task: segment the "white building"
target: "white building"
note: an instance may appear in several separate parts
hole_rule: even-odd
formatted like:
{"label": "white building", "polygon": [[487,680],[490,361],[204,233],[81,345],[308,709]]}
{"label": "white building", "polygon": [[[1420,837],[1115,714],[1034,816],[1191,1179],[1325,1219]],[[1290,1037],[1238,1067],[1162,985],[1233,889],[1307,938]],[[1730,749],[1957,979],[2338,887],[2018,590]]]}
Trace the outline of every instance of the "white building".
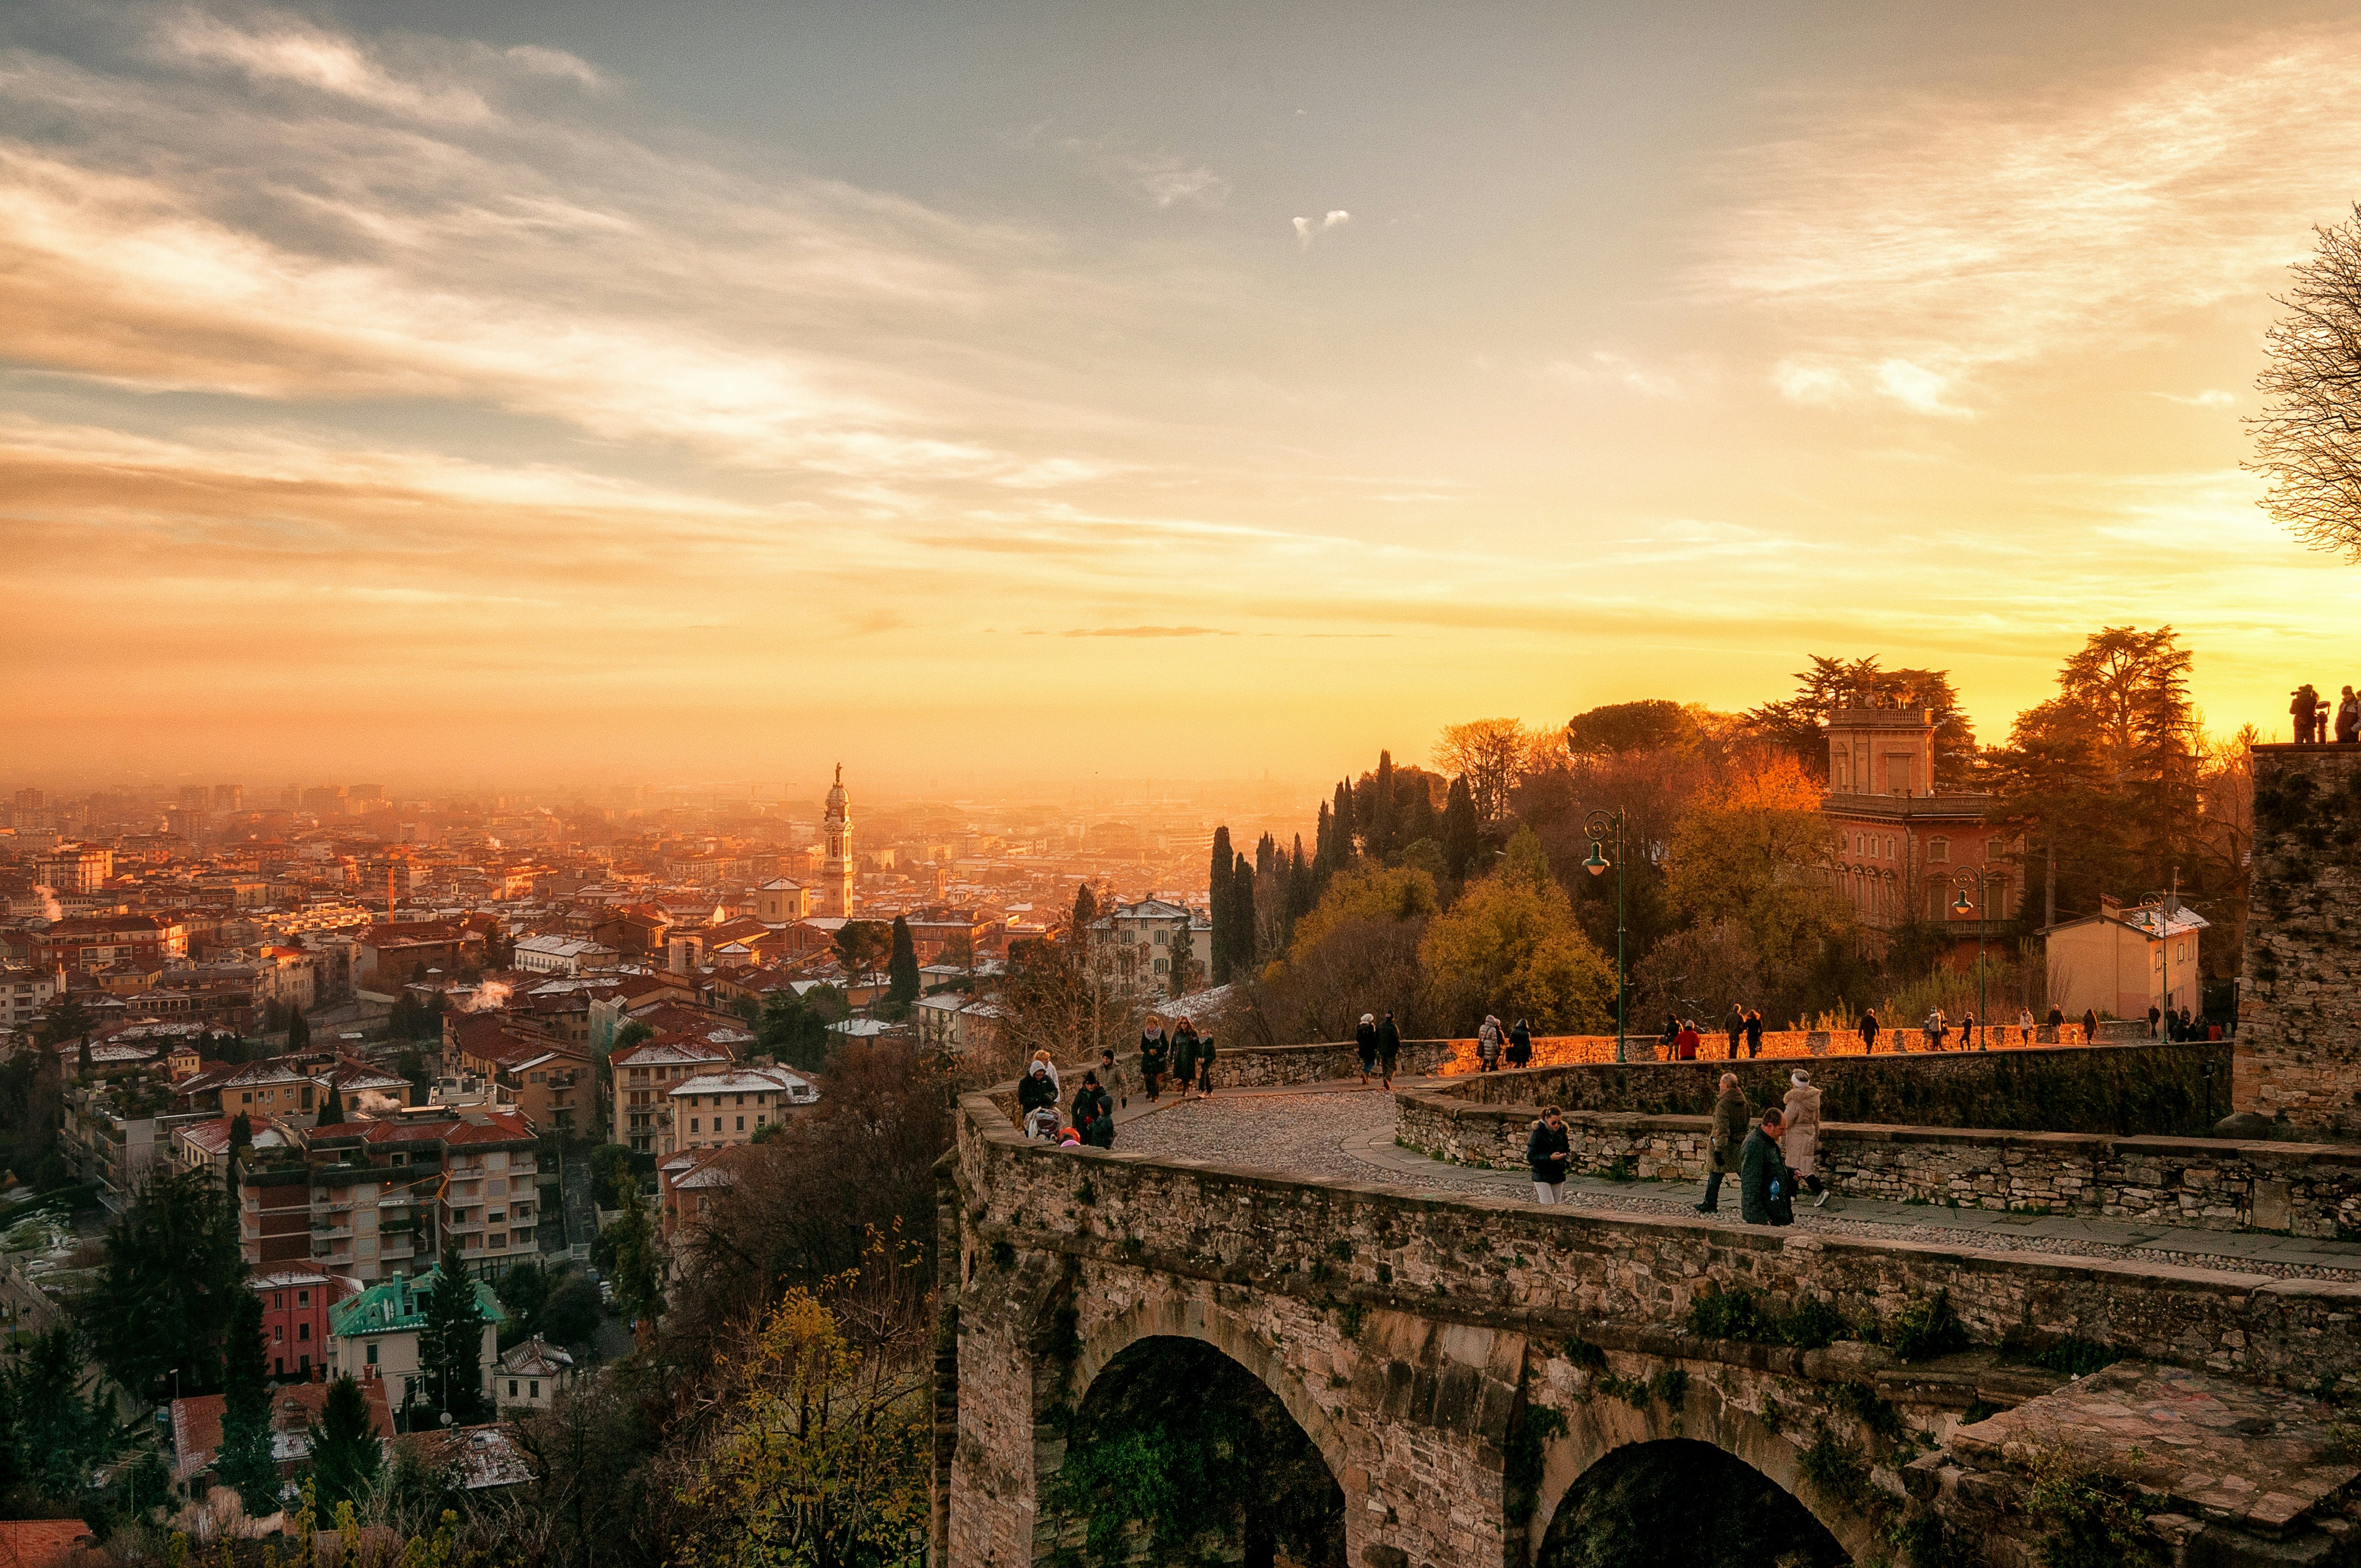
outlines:
{"label": "white building", "polygon": [[538,1334],[515,1345],[500,1356],[492,1380],[495,1401],[504,1410],[518,1408],[542,1409],[551,1407],[556,1396],[571,1384],[574,1374],[574,1358],[564,1349],[549,1345]]}
{"label": "white building", "polygon": [[670,1089],[675,1146],[683,1151],[751,1143],[762,1128],[780,1119],[788,1108],[816,1102],[819,1094],[810,1081],[784,1068],[757,1066],[701,1073]]}
{"label": "white building", "polygon": [[57,972],[11,965],[0,967],[0,1033],[30,1034],[38,1023],[40,1015],[57,993],[59,976]]}
{"label": "white building", "polygon": [[513,964],[516,969],[531,972],[578,976],[588,970],[612,970],[620,960],[615,948],[586,938],[558,935],[545,935],[521,938],[515,945]]}
{"label": "white building", "polygon": [[1166,997],[1175,992],[1173,976],[1176,963],[1187,965],[1180,991],[1198,989],[1211,972],[1211,924],[1202,924],[1185,905],[1163,900],[1148,899],[1117,906],[1092,925],[1094,961],[1102,972],[1118,975],[1148,993]]}

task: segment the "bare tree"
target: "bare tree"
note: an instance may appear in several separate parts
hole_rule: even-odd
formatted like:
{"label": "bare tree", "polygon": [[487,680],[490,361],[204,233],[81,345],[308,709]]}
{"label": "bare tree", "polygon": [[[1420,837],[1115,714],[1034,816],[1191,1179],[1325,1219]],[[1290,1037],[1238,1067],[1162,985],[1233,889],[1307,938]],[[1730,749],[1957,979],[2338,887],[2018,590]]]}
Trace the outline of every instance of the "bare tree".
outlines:
{"label": "bare tree", "polygon": [[1521,777],[1537,765],[1565,757],[1564,735],[1554,730],[1529,730],[1514,718],[1499,718],[1445,726],[1434,750],[1435,762],[1445,773],[1466,777],[1479,821],[1488,824],[1502,821],[1508,814],[1510,794]]}
{"label": "bare tree", "polygon": [[2255,441],[2255,457],[2245,466],[2266,477],[2269,486],[2259,505],[2311,548],[2337,552],[2361,564],[2361,204],[2348,225],[2316,228],[2315,255],[2295,267],[2290,291],[2274,300],[2289,313],[2271,327],[2265,338],[2265,365],[2256,387],[2267,400],[2260,414],[2245,421]]}

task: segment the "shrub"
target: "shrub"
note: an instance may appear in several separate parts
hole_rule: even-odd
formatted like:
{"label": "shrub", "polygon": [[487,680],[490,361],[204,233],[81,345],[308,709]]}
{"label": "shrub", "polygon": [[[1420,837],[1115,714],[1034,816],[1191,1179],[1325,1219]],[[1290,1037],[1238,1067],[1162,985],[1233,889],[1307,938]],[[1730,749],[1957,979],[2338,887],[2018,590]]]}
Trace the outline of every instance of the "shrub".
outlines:
{"label": "shrub", "polygon": [[1938,1290],[1934,1296],[1915,1301],[1899,1314],[1886,1331],[1885,1342],[1905,1363],[1926,1361],[1967,1348],[1970,1343],[1966,1329],[1949,1301],[1948,1290]]}
{"label": "shrub", "polygon": [[2085,1465],[2061,1448],[2035,1453],[2026,1501],[2026,1513],[2046,1528],[2043,1560],[2048,1568],[2160,1568],[2165,1560],[2158,1543],[2146,1526],[2155,1505],[2123,1478]]}

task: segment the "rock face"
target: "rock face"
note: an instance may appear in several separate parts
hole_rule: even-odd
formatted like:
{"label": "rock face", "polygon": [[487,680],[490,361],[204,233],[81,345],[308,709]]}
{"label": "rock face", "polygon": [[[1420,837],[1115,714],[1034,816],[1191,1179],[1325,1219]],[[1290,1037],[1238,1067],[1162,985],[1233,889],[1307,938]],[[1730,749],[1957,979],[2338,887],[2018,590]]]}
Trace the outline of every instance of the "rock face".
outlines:
{"label": "rock face", "polygon": [[2355,970],[2361,934],[2361,747],[2272,745],[2254,748],[2255,786],[2251,898],[2233,1076],[2235,1110],[2270,1118],[2292,1136],[2361,1138],[2361,977]]}

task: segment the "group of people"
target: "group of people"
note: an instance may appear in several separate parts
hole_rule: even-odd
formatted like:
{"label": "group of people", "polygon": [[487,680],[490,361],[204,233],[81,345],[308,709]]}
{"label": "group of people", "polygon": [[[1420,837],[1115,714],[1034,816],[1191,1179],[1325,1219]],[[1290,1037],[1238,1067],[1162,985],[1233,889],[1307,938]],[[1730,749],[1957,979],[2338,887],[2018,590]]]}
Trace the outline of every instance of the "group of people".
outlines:
{"label": "group of people", "polygon": [[[1742,1041],[1747,1057],[1760,1057],[1764,1025],[1759,1011],[1733,1003],[1723,1019],[1723,1028],[1728,1039],[1728,1060],[1737,1060]],[[1701,1056],[1703,1035],[1697,1022],[1668,1012],[1659,1041],[1667,1060],[1697,1060]]]}
{"label": "group of people", "polygon": [[[2290,713],[2293,722],[2294,740],[2298,743],[2323,743],[2327,740],[2332,710],[2329,703],[2307,682],[2291,694]],[[2334,740],[2341,744],[2361,742],[2361,698],[2349,685],[2342,687],[2340,699],[2334,705]]]}
{"label": "group of people", "polygon": [[1210,1097],[1213,1091],[1211,1080],[1217,1051],[1213,1035],[1200,1036],[1191,1019],[1181,1018],[1169,1036],[1160,1018],[1149,1017],[1141,1037],[1140,1055],[1144,1093],[1149,1103],[1159,1102],[1168,1075],[1183,1101],[1194,1086],[1200,1097]]}
{"label": "group of people", "polygon": [[[1815,1206],[1824,1205],[1829,1193],[1817,1168],[1822,1095],[1805,1069],[1790,1074],[1790,1088],[1782,1102],[1752,1115],[1734,1073],[1723,1073],[1712,1122],[1706,1193],[1697,1212],[1715,1214],[1726,1177],[1738,1177],[1742,1221],[1752,1225],[1792,1223],[1795,1197],[1799,1188],[1814,1195]],[[1527,1157],[1538,1203],[1556,1205],[1570,1165],[1570,1140],[1560,1107],[1547,1106],[1529,1134]]]}
{"label": "group of people", "polygon": [[1478,1029],[1477,1039],[1478,1071],[1499,1071],[1504,1064],[1510,1069],[1521,1069],[1530,1065],[1532,1055],[1532,1036],[1527,1021],[1520,1018],[1511,1029],[1503,1030],[1501,1020],[1496,1015],[1488,1014]]}
{"label": "group of people", "polygon": [[1380,1019],[1372,1014],[1364,1014],[1357,1025],[1356,1040],[1361,1083],[1367,1086],[1373,1073],[1379,1075],[1380,1087],[1389,1091],[1401,1044],[1400,1033],[1392,1014],[1389,1010]]}
{"label": "group of people", "polygon": [[1102,1050],[1098,1068],[1084,1070],[1065,1120],[1060,1117],[1060,1083],[1059,1070],[1046,1050],[1036,1052],[1017,1087],[1018,1108],[1027,1135],[1043,1138],[1064,1146],[1112,1148],[1115,1137],[1115,1114],[1119,1103],[1128,1103],[1112,1050]]}

